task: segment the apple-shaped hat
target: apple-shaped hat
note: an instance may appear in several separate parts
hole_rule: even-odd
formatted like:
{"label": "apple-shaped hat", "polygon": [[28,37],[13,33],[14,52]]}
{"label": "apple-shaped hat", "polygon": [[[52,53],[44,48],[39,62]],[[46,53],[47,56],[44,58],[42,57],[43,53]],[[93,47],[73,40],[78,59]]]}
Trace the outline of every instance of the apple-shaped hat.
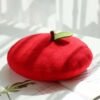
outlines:
{"label": "apple-shaped hat", "polygon": [[72,36],[72,34],[68,32],[61,32],[57,34],[56,34],[52,31],[49,33],[40,33],[24,37],[11,47],[8,53],[7,59],[8,61],[8,63],[12,70],[21,75],[27,78],[32,80],[47,81],[56,81],[69,79],[79,75],[86,70],[89,66],[91,62],[93,57],[91,51],[85,43],[76,37]]}

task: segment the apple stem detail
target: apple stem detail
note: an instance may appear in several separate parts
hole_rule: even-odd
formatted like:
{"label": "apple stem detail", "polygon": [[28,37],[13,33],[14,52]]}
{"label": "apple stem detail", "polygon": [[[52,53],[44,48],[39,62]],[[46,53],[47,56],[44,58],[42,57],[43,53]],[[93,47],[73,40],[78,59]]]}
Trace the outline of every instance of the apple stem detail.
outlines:
{"label": "apple stem detail", "polygon": [[54,40],[54,35],[55,35],[54,31],[50,31],[51,36],[51,40]]}
{"label": "apple stem detail", "polygon": [[56,34],[55,33],[54,31],[50,31],[51,36],[51,40],[56,41],[58,39],[60,39],[66,37],[72,36],[73,34],[69,32],[60,32]]}

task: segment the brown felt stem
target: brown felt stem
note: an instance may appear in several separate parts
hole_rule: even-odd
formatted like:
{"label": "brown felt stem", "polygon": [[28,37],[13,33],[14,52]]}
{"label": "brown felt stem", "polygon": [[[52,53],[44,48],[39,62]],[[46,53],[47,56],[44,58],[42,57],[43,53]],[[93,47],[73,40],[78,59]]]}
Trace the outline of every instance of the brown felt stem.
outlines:
{"label": "brown felt stem", "polygon": [[51,36],[51,40],[54,40],[54,35],[55,35],[54,31],[50,31]]}

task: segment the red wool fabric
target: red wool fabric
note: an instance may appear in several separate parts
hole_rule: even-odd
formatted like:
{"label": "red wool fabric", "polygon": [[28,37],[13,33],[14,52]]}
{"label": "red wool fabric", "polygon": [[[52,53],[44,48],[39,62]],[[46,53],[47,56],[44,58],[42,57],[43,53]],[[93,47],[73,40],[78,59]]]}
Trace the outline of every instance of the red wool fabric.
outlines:
{"label": "red wool fabric", "polygon": [[8,63],[12,70],[21,75],[29,79],[43,81],[56,81],[69,79],[79,75],[86,70],[87,66],[88,68],[93,58],[91,51],[86,44],[79,39],[73,36],[66,37],[55,40],[52,40],[51,37],[50,33],[42,33],[37,34],[25,37],[20,40],[15,44],[12,46],[8,53],[7,60],[8,58]]}

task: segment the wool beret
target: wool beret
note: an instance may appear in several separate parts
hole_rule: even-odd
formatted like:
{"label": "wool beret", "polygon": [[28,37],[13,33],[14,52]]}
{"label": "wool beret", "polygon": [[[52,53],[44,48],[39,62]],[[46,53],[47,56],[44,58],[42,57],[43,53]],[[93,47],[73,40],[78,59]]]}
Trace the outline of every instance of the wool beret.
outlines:
{"label": "wool beret", "polygon": [[12,46],[8,52],[7,58],[8,62],[9,65],[11,69],[22,76],[32,80],[45,81],[58,81],[63,80],[70,79],[79,75],[86,70],[89,66],[93,58],[91,50],[89,48],[83,41],[67,32],[63,32],[56,34],[52,31],[49,33],[40,33],[27,36],[21,39]]}

